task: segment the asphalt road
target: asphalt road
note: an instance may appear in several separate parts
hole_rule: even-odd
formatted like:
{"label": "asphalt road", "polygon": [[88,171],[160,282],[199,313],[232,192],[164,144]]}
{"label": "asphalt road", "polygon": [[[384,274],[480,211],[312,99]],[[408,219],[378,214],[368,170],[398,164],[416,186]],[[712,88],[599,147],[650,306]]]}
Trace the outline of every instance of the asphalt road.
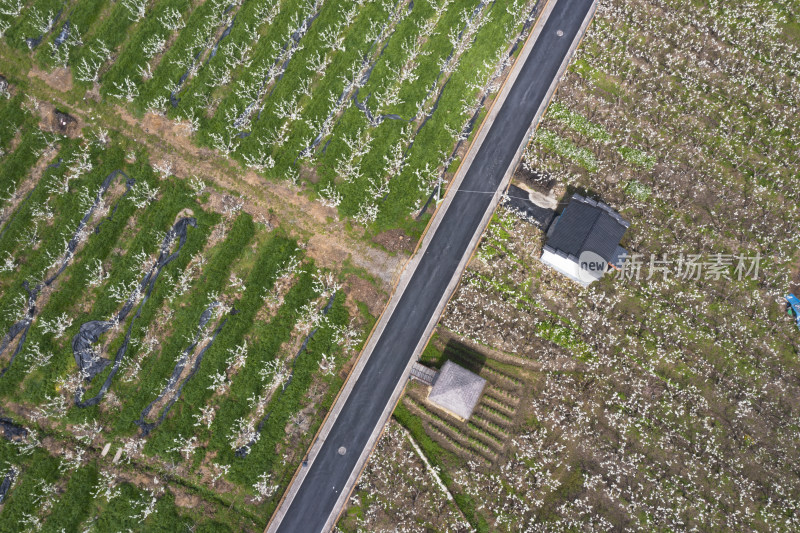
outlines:
{"label": "asphalt road", "polygon": [[[404,370],[452,278],[459,275],[458,266],[464,255],[506,173],[541,104],[548,96],[548,91],[592,6],[592,0],[550,0],[556,3],[504,103],[458,189],[449,192],[455,196],[400,299],[360,376],[326,439],[277,529],[284,533],[314,533],[322,530],[351,474],[356,467],[359,454],[367,446],[370,435],[377,425],[397,383],[404,377]],[[343,456],[337,452],[343,445],[347,451]]]}

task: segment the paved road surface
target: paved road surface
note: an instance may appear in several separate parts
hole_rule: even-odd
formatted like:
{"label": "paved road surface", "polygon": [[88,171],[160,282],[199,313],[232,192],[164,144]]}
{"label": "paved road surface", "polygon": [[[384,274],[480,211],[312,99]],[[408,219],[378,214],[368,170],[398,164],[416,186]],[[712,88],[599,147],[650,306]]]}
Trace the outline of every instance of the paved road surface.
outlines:
{"label": "paved road surface", "polygon": [[[343,407],[314,460],[309,464],[299,487],[282,518],[274,520],[269,529],[283,533],[315,533],[323,530],[333,512],[337,512],[336,503],[356,468],[360,454],[369,444],[370,437],[377,425],[385,423],[381,418],[398,382],[404,378],[410,358],[454,277],[460,276],[459,263],[474,244],[474,237],[524,139],[541,105],[549,96],[550,88],[593,6],[593,0],[549,0],[556,2],[516,79],[458,189],[449,192],[454,197],[417,266]],[[344,455],[338,454],[341,446],[347,448]]]}

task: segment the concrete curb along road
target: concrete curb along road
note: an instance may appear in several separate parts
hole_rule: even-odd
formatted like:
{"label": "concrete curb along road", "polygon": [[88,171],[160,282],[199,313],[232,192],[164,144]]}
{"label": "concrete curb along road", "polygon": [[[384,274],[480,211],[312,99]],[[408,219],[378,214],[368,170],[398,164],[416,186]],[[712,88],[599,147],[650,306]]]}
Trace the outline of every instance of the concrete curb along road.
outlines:
{"label": "concrete curb along road", "polygon": [[[394,293],[386,309],[382,314],[350,375],[332,407],[307,455],[307,465],[300,467],[270,521],[265,531],[296,531],[311,532],[320,530],[327,531],[333,529],[340,512],[344,505],[382,432],[384,427],[404,389],[413,363],[424,348],[447,303],[455,291],[461,276],[469,260],[476,249],[483,232],[487,226],[506,188],[531,135],[537,126],[558,84],[566,69],[573,54],[590,23],[596,8],[596,0],[549,0],[517,59],[484,121],[447,192],[444,200],[435,214],[418,250],[404,269]],[[407,358],[401,374],[391,385],[391,394],[386,400],[373,407],[383,407],[375,424],[370,419],[369,423],[373,426],[365,443],[355,437],[344,436],[340,427],[336,427],[339,416],[346,407],[351,411],[368,410],[362,397],[352,406],[347,404],[356,385],[368,386],[358,383],[393,317],[398,306],[403,301],[405,315],[411,312],[413,322],[413,314],[417,312],[419,306],[414,302],[410,303],[403,298],[422,261],[431,252],[429,248],[453,203],[459,195],[461,185],[470,171],[473,162],[480,151],[486,138],[491,132],[496,136],[504,134],[495,132],[492,128],[495,120],[501,112],[508,96],[514,89],[516,97],[524,102],[533,89],[529,88],[515,88],[515,84],[521,72],[526,69],[528,77],[523,83],[530,81],[534,66],[526,64],[531,52],[539,41],[540,34],[546,27],[548,30],[539,53],[549,53],[551,48],[556,47],[564,33],[560,28],[558,38],[554,35],[561,20],[570,17],[574,19],[565,21],[565,23],[581,22],[579,28],[574,33],[568,52],[561,51],[562,59],[558,65],[558,69],[539,104],[532,121],[528,125],[520,141],[515,142],[518,146],[510,162],[505,169],[498,169],[496,162],[490,158],[488,172],[486,169],[487,161],[482,160],[476,172],[486,171],[488,177],[499,170],[503,170],[502,179],[492,190],[480,191],[486,195],[492,195],[476,228],[471,235],[464,235],[470,239],[461,250],[456,249],[451,252],[462,257],[451,257],[459,259],[457,266],[446,287],[436,303],[435,308],[426,313],[419,315],[424,319],[424,315],[429,315],[423,333],[414,337],[417,341],[413,350]],[[358,454],[354,464],[350,467],[353,459],[348,459],[348,465],[340,465],[331,458],[331,448],[337,446],[340,442],[348,439],[357,442],[361,449],[345,451],[347,455]],[[378,354],[386,363],[398,365],[404,362],[386,353],[397,349],[390,344],[388,348],[384,345],[383,352]],[[409,320],[408,316],[400,316],[394,320],[402,325],[395,325],[387,343],[391,342],[392,336],[397,337],[398,332]],[[383,368],[374,366],[381,363],[375,363],[367,379],[382,378]],[[337,432],[337,443],[331,442],[329,446],[325,446],[332,431]],[[309,486],[304,487],[304,481],[314,468],[314,478]],[[552,13],[557,9],[558,13],[552,24],[548,24]],[[321,464],[314,464],[323,450],[325,454]],[[378,389],[374,390],[376,396],[385,395],[385,392]],[[586,13],[584,17],[575,20],[574,14]],[[304,489],[302,499],[297,501],[297,496]],[[348,474],[346,482],[341,481],[344,474]],[[439,273],[439,268],[433,268],[433,274]],[[449,241],[446,241],[445,248],[450,248]],[[330,509],[330,503],[335,497],[335,502]],[[353,413],[348,413],[349,417],[353,420]],[[322,478],[327,485],[322,487]],[[487,153],[495,147],[489,146]],[[319,512],[324,512],[325,516],[319,516]],[[546,58],[549,61],[558,59]],[[479,213],[468,213],[474,216]],[[327,500],[324,506],[322,499]],[[358,430],[354,427],[353,434]],[[456,214],[450,218],[460,216]],[[370,411],[374,415],[374,408]],[[439,291],[432,290],[434,294]],[[419,276],[425,276],[424,272]]]}

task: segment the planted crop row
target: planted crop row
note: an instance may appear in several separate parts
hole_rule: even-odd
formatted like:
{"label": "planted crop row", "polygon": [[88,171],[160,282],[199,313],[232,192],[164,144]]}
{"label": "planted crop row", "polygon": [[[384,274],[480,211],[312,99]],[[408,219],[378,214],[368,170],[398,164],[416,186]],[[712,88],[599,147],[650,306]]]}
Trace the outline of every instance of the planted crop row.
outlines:
{"label": "planted crop row", "polygon": [[174,42],[164,54],[150,79],[146,79],[140,90],[136,102],[142,108],[147,108],[165,112],[174,93],[178,90],[187,77],[192,75],[203,66],[203,54],[211,46],[220,26],[227,26],[236,13],[237,3],[228,4],[226,0],[207,0],[193,10],[186,23],[186,27],[181,30]]}
{"label": "planted crop row", "polygon": [[[206,353],[197,375],[185,385],[181,399],[175,404],[172,415],[164,421],[161,427],[154,431],[148,440],[146,452],[165,454],[177,438],[197,435],[204,441],[208,436],[208,429],[205,425],[197,423],[201,408],[205,407],[214,393],[211,376],[225,374],[229,366],[230,351],[240,345],[254,326],[256,315],[263,304],[265,292],[272,288],[279,268],[292,256],[296,254],[296,244],[293,240],[283,237],[275,237],[262,247],[254,265],[245,283],[246,289],[241,299],[237,304],[238,313],[229,318],[229,322],[219,335],[214,344]],[[254,371],[254,363],[250,362],[247,371]]]}
{"label": "planted crop row", "polygon": [[334,327],[346,325],[349,320],[344,293],[337,293],[328,312],[326,322],[309,341],[304,350],[297,356],[292,365],[292,379],[280,393],[275,395],[267,407],[269,417],[260,429],[260,439],[251,447],[250,452],[244,460],[235,462],[232,471],[232,478],[248,485],[255,483],[263,471],[275,466],[277,457],[274,452],[276,446],[284,441],[286,437],[285,429],[291,418],[305,406],[304,398],[315,375],[320,373],[319,363],[323,355],[334,356],[340,351],[334,340]]}
{"label": "planted crop row", "polygon": [[[336,102],[330,100],[339,98],[345,86],[354,75],[350,70],[360,66],[362,57],[370,43],[368,30],[380,24],[385,16],[381,7],[375,2],[368,3],[360,10],[353,10],[350,3],[337,0],[329,0],[320,11],[304,38],[304,46],[296,53],[259,108],[264,110],[253,116],[250,131],[251,135],[243,140],[240,147],[241,155],[253,161],[261,146],[272,135],[282,130],[287,140],[279,146],[275,143],[265,150],[276,162],[275,175],[283,175],[301,152],[310,146],[315,139],[325,137],[330,121],[329,115],[337,110]],[[323,69],[310,68],[317,58],[322,62],[331,62]],[[322,74],[322,69],[329,84],[317,86],[316,79]],[[336,47],[330,50],[325,41],[330,41]],[[335,90],[330,84],[331,79],[335,80]]]}
{"label": "planted crop row", "polygon": [[490,5],[485,17],[491,17],[491,24],[484,25],[476,34],[468,49],[461,55],[456,69],[450,76],[437,101],[436,109],[416,136],[413,146],[409,149],[402,172],[392,180],[393,184],[381,208],[379,226],[395,223],[420,205],[421,190],[432,190],[430,183],[424,183],[425,168],[438,168],[441,164],[441,154],[449,154],[454,144],[453,132],[464,132],[465,122],[470,116],[470,111],[464,109],[464,102],[474,101],[480,91],[476,86],[476,72],[478,80],[488,82],[492,77],[497,59],[501,57],[514,37],[523,27],[524,12],[509,8],[516,5],[512,2],[499,0]]}
{"label": "planted crop row", "polygon": [[191,6],[190,0],[160,0],[152,8],[149,14],[137,24],[134,31],[111,67],[101,77],[101,93],[131,102],[139,95],[139,88],[152,68],[151,60],[159,58],[167,42],[179,27]]}
{"label": "planted crop row", "polygon": [[[80,253],[68,268],[38,316],[34,327],[29,331],[26,343],[30,348],[37,346],[42,353],[57,354],[46,366],[32,370],[28,361],[21,361],[19,365],[10,368],[0,381],[0,394],[21,392],[23,398],[42,397],[44,391],[51,392],[52,384],[57,377],[64,375],[73,359],[66,340],[73,336],[79,325],[76,321],[60,335],[45,331],[39,326],[44,322],[50,323],[62,316],[75,316],[79,313],[81,303],[98,292],[94,287],[102,283],[102,279],[96,279],[97,265],[107,263],[109,256],[118,244],[123,232],[136,210],[135,204],[123,197],[117,199],[110,214],[97,223]],[[149,167],[140,162],[130,168],[126,168],[128,176],[140,184],[147,183],[155,188],[157,179]],[[30,351],[26,350],[22,356],[27,357]],[[125,179],[119,175],[120,182]]]}
{"label": "planted crop row", "polygon": [[[46,278],[46,273],[65,252],[65,244],[94,200],[94,195],[108,174],[119,168],[124,157],[122,149],[118,147],[103,152],[95,147],[81,148],[76,141],[66,140],[60,153],[65,162],[57,167],[48,168],[30,197],[8,223],[0,241],[0,255],[10,255],[17,265],[13,271],[0,274],[0,283],[9,288],[0,300],[0,308],[10,309],[13,302],[27,295],[22,287],[10,285],[12,278],[22,281],[27,280],[33,286]],[[0,328],[5,331],[15,319],[11,317],[0,317]]]}
{"label": "planted crop row", "polygon": [[[121,325],[120,331],[108,346],[106,355],[113,358],[123,344],[129,331],[132,339],[127,346],[122,359],[126,364],[135,359],[143,347],[142,342],[151,323],[173,289],[164,281],[179,276],[186,268],[192,257],[203,249],[211,229],[219,220],[219,215],[199,210],[185,182],[175,180],[168,182],[174,194],[166,210],[154,214],[154,219],[159,220],[161,225],[153,224],[153,219],[141,224],[143,228],[171,228],[178,213],[191,205],[198,226],[187,228],[186,241],[174,259],[166,265],[154,282],[153,289],[146,303],[140,302],[138,306]],[[138,281],[142,275],[135,256],[136,250],[151,250],[153,245],[153,233],[143,235],[145,238],[140,247],[135,245],[126,248],[132,252],[123,257],[128,267],[122,272],[123,276],[130,276],[133,272],[133,278]],[[94,312],[100,321],[106,319],[120,307],[119,303],[107,294],[103,294],[96,300]],[[109,365],[105,371],[98,374],[84,395],[91,398],[100,391],[100,386],[110,375],[113,365]],[[130,392],[117,376],[112,382],[115,391],[119,394]],[[85,416],[98,416],[97,407],[84,408]],[[105,306],[108,312],[101,314],[97,311]]]}
{"label": "planted crop row", "polygon": [[[254,341],[249,351],[251,355],[248,362],[251,369],[259,369],[277,357],[281,346],[291,338],[292,332],[300,315],[301,307],[316,296],[312,281],[313,266],[307,264],[297,274],[298,280],[286,294],[283,304],[275,315],[266,323],[257,324],[253,332]],[[234,450],[229,441],[235,422],[247,416],[250,411],[247,400],[252,396],[260,394],[264,386],[257,370],[236,374],[225,397],[225,401],[220,404],[211,429],[210,448],[218,451],[218,458],[229,464],[234,463]]]}
{"label": "planted crop row", "polygon": [[27,128],[22,132],[19,144],[15,150],[0,160],[0,182],[4,188],[0,193],[0,212],[2,216],[0,224],[0,243],[3,242],[4,233],[8,225],[8,220],[13,214],[5,211],[7,204],[15,193],[23,179],[29,174],[31,169],[42,154],[47,144],[47,140],[39,130],[32,128]]}
{"label": "planted crop row", "polygon": [[131,36],[130,29],[138,20],[138,14],[131,11],[130,7],[133,3],[119,2],[114,2],[104,18],[92,28],[93,31],[84,37],[83,44],[68,59],[73,72],[73,79],[79,83],[88,84],[99,81],[100,73],[107,61],[126,39]]}
{"label": "planted crop row", "polygon": [[[216,45],[216,53],[212,54],[202,68],[183,84],[168,110],[168,115],[185,117],[205,114],[210,96],[229,84],[235,73],[252,64],[254,51],[262,40],[267,40],[267,35],[281,8],[281,3],[277,0],[253,0],[244,3],[240,8],[227,36]],[[285,8],[287,2],[283,2]]]}
{"label": "planted crop row", "polygon": [[292,57],[305,40],[308,30],[307,21],[313,17],[318,6],[311,4],[299,6],[291,2],[286,1],[281,3],[280,10],[272,19],[265,31],[258,39],[253,49],[251,60],[240,68],[235,87],[223,87],[218,91],[221,101],[214,111],[213,118],[200,117],[200,142],[210,144],[216,139],[210,134],[225,135],[225,140],[232,140],[234,132],[228,132],[236,117],[249,116],[260,111],[262,101],[274,82],[292,62]]}
{"label": "planted crop row", "polygon": [[134,428],[133,424],[147,404],[154,399],[162,388],[174,365],[176,356],[186,347],[187,341],[197,329],[199,317],[209,303],[209,294],[217,293],[223,289],[229,278],[232,265],[252,239],[255,231],[255,226],[250,215],[242,212],[233,223],[224,241],[213,249],[206,265],[203,266],[201,277],[191,290],[182,305],[176,304],[177,309],[170,321],[171,336],[162,343],[160,353],[153,355],[144,363],[136,386],[128,387],[119,382],[115,388],[127,400],[115,424],[115,430],[126,432]]}

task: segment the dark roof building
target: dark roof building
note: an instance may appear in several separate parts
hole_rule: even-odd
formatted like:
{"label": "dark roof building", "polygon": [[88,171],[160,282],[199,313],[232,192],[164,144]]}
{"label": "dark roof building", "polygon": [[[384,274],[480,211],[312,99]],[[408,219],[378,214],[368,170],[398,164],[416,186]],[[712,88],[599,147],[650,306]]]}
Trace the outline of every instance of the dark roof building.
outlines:
{"label": "dark roof building", "polygon": [[630,224],[606,204],[575,194],[560,216],[556,218],[548,231],[548,237],[541,260],[558,271],[585,286],[602,277],[608,264],[618,265],[626,251],[618,245]]}

